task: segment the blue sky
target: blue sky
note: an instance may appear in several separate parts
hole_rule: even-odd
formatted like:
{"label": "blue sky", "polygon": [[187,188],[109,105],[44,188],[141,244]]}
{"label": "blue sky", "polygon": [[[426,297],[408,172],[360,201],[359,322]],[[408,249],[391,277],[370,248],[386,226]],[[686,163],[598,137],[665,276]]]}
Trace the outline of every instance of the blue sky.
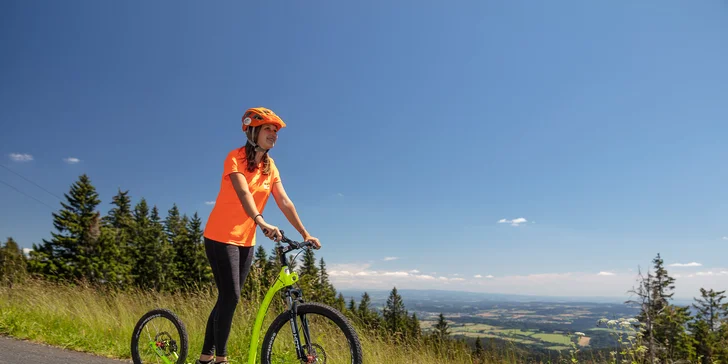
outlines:
{"label": "blue sky", "polygon": [[[196,211],[206,220],[218,190],[223,157],[244,142],[239,123],[244,109],[263,105],[276,111],[288,124],[271,154],[280,168],[284,184],[310,232],[321,239],[323,247],[316,255],[325,259],[337,288],[436,288],[526,294],[620,296],[631,288],[636,268],[646,268],[659,252],[677,278],[677,296],[699,295],[698,287],[728,288],[728,195],[727,182],[728,88],[728,15],[726,2],[526,2],[462,1],[456,6],[443,2],[287,3],[243,6],[226,1],[202,4],[14,1],[1,3],[0,142],[1,164],[61,197],[81,173],[87,173],[100,192],[104,214],[118,188],[129,190],[135,204],[142,196],[165,212],[175,203],[189,216]],[[53,210],[60,207],[58,199],[2,167],[0,180],[44,202],[40,203],[1,183],[0,232],[27,247],[51,236]],[[272,202],[265,211],[266,219],[293,234],[294,230]]]}

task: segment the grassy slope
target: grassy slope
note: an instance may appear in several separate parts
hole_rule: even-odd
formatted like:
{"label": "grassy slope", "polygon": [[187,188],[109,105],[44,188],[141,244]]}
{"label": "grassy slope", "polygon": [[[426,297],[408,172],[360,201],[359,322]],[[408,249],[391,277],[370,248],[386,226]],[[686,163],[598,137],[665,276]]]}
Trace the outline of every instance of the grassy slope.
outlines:
{"label": "grassy slope", "polygon": [[[41,342],[74,350],[90,352],[114,358],[130,358],[130,339],[132,330],[138,319],[149,309],[163,307],[173,310],[184,322],[188,331],[190,343],[188,362],[192,361],[199,355],[207,317],[214,303],[214,296],[203,294],[187,296],[154,294],[138,291],[121,294],[101,294],[89,288],[65,286],[33,281],[10,289],[6,287],[0,287],[0,334]],[[366,363],[427,363],[460,364],[473,362],[468,354],[458,354],[446,349],[441,351],[421,345],[395,345],[359,329]],[[240,363],[246,361],[251,329],[258,305],[242,300],[236,312],[229,343],[230,358]],[[516,362],[508,358],[496,358],[493,363]],[[273,319],[273,314],[269,312],[268,323]]]}

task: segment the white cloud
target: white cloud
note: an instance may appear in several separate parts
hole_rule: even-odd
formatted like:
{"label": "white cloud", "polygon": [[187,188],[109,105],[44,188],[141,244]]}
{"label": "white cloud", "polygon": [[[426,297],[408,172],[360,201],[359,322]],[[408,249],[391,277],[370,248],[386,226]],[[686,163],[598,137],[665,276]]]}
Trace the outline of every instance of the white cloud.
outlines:
{"label": "white cloud", "polygon": [[25,255],[28,256],[29,256],[29,254],[32,249],[28,248],[23,248],[22,250]]}
{"label": "white cloud", "polygon": [[338,194],[337,192],[337,196],[340,197],[344,197],[344,194],[339,192]]}
{"label": "white cloud", "polygon": [[397,260],[399,258],[397,257],[386,257],[382,260],[387,261]]}
{"label": "white cloud", "polygon": [[497,222],[500,223],[509,223],[513,226],[519,226],[519,224],[527,222],[528,221],[524,218],[520,217],[512,220],[502,219]]}
{"label": "white cloud", "polygon": [[214,205],[215,203],[215,201],[206,201],[205,204],[208,205]]}
{"label": "white cloud", "polygon": [[63,158],[64,162],[65,162],[69,164],[75,164],[80,162],[80,159],[73,157]]}
{"label": "white cloud", "polygon": [[[432,273],[424,274],[417,270],[403,270],[381,271],[370,270],[371,264],[343,264],[329,263],[329,273],[331,281],[337,289],[391,289],[394,285],[399,289],[443,289],[511,294],[558,296],[591,296],[628,298],[627,291],[634,287],[637,277],[637,272],[626,269],[622,271],[581,272],[544,273],[517,275],[499,276],[476,274],[468,278],[458,277],[450,278]],[[682,275],[675,291],[675,297],[690,299],[702,287],[721,287],[728,286],[728,268],[707,269],[689,276]]]}
{"label": "white cloud", "polygon": [[24,162],[31,161],[33,160],[33,156],[29,154],[14,153],[10,153],[12,154],[9,154],[10,159],[17,162]]}
{"label": "white cloud", "polygon": [[728,240],[728,236],[724,236],[723,235],[722,240]]}
{"label": "white cloud", "polygon": [[700,263],[695,262],[691,262],[689,263],[675,263],[668,265],[671,267],[699,267],[703,265]]}

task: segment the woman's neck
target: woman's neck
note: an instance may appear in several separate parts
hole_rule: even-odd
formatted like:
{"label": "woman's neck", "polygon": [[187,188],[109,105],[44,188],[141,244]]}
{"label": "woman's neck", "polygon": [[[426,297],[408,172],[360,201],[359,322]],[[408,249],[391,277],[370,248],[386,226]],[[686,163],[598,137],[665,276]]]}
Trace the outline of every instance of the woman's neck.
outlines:
{"label": "woman's neck", "polygon": [[255,157],[255,161],[256,163],[260,163],[265,152],[257,151],[256,152]]}

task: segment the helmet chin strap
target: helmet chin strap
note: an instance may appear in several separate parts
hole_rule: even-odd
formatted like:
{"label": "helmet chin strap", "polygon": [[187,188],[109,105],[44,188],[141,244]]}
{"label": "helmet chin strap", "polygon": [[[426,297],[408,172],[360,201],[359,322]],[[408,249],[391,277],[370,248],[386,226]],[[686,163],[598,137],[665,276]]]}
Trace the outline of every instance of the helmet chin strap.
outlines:
{"label": "helmet chin strap", "polygon": [[255,128],[251,128],[251,133],[249,134],[245,132],[248,143],[254,146],[256,150],[254,151],[267,153],[269,150],[261,147],[254,142],[251,138],[251,134],[253,134],[252,138],[254,138],[258,131],[257,127],[253,127]]}

